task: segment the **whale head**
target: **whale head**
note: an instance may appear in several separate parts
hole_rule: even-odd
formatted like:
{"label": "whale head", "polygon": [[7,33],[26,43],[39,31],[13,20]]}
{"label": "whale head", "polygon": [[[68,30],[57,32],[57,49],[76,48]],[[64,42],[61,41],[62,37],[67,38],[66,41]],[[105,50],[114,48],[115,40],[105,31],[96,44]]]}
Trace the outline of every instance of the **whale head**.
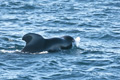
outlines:
{"label": "whale head", "polygon": [[75,42],[74,38],[70,36],[63,36],[63,37],[66,41],[71,42],[69,43]]}
{"label": "whale head", "polygon": [[61,49],[68,49],[72,48],[72,43],[75,42],[74,38],[70,36],[63,36],[64,43],[65,44],[61,46]]}

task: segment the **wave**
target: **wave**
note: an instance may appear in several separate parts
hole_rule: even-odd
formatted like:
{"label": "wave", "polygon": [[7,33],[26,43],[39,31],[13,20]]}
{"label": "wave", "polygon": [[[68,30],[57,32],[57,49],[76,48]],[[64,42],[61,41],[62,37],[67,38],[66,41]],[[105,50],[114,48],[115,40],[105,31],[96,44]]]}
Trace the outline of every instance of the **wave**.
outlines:
{"label": "wave", "polygon": [[8,50],[2,49],[1,51],[0,49],[0,53],[20,53],[22,51],[18,50]]}
{"label": "wave", "polygon": [[106,34],[101,37],[99,38],[102,39],[110,39],[111,40],[116,39],[120,39],[120,36],[116,36],[111,34]]}
{"label": "wave", "polygon": [[17,54],[15,53],[20,54],[18,53],[23,54],[47,54],[48,52],[49,51],[38,52],[34,53],[22,52],[20,51],[22,50],[8,50],[2,49],[1,51],[0,49],[0,53],[13,53]]}
{"label": "wave", "polygon": [[49,30],[45,31],[48,33],[63,33],[61,34],[66,33],[79,33],[81,31],[77,30],[72,30],[62,29],[58,29],[60,30],[54,29],[56,30],[51,30],[53,31]]}
{"label": "wave", "polygon": [[10,9],[8,8],[15,9],[32,9],[32,10],[38,7],[33,3],[35,2],[30,1],[26,2],[28,1],[13,1],[9,0],[11,1],[0,1],[1,3],[0,2],[0,7],[8,9],[6,8]]}

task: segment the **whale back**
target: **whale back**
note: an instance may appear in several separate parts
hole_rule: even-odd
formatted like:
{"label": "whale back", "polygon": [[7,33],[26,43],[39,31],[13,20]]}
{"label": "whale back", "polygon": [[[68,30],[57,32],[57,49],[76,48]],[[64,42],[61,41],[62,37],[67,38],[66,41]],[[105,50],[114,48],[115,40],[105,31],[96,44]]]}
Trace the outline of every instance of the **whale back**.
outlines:
{"label": "whale back", "polygon": [[30,52],[34,53],[35,52],[39,52],[43,51],[45,42],[44,38],[40,35],[33,33],[29,33],[25,35],[24,35],[22,39],[23,40],[26,42],[26,46],[23,48],[22,52]]}

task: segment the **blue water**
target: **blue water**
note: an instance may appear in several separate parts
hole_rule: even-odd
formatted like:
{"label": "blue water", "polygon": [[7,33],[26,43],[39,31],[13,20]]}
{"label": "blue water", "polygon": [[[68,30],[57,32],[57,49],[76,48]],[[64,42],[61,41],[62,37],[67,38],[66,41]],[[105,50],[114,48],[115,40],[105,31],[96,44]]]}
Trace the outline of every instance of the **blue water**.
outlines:
{"label": "blue water", "polygon": [[[120,0],[0,0],[0,80],[120,80]],[[80,37],[81,39],[78,46],[74,46],[72,49],[53,53],[36,53],[34,54],[30,53],[26,54],[19,51],[25,46],[25,42],[21,40],[23,35],[30,32],[40,34],[46,38],[55,37],[60,37],[66,35],[70,35],[75,38]]]}

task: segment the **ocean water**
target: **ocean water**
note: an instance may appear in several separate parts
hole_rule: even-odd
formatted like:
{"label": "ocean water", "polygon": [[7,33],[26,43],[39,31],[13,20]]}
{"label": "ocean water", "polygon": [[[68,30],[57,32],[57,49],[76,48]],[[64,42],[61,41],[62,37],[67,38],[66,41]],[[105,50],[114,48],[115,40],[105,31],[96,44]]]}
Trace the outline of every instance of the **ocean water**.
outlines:
{"label": "ocean water", "polygon": [[[120,80],[120,0],[0,0],[0,80]],[[76,42],[77,46],[73,46],[73,48],[69,50],[61,51],[53,53],[45,53],[47,52],[41,53],[20,53],[21,49],[25,46],[25,42],[22,40],[22,36],[30,32],[39,34],[47,38],[56,37],[60,37],[66,35],[70,35],[78,41],[80,37],[80,41]]]}

